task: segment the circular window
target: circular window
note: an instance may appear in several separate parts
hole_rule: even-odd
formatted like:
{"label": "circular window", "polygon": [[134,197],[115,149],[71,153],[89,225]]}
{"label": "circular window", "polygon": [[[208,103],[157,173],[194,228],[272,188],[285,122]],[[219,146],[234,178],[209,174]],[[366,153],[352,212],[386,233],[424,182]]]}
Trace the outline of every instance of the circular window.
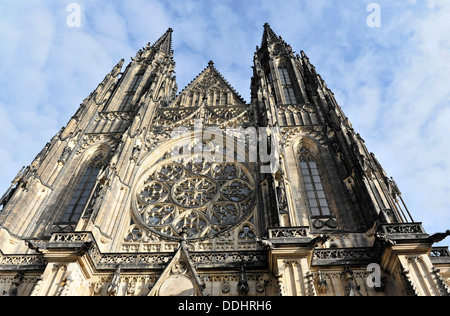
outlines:
{"label": "circular window", "polygon": [[172,196],[175,202],[182,207],[195,208],[204,206],[213,200],[217,194],[217,187],[216,182],[211,179],[204,176],[196,176],[194,177],[189,177],[178,182],[172,187]]}
{"label": "circular window", "polygon": [[144,174],[136,187],[133,202],[133,209],[136,219],[147,229],[164,237],[176,239],[181,239],[181,230],[186,229],[189,240],[211,237],[226,231],[242,223],[250,214],[254,206],[254,193],[255,187],[253,178],[247,167],[241,163],[214,162],[204,158],[187,157],[168,162],[166,161],[154,167]]}

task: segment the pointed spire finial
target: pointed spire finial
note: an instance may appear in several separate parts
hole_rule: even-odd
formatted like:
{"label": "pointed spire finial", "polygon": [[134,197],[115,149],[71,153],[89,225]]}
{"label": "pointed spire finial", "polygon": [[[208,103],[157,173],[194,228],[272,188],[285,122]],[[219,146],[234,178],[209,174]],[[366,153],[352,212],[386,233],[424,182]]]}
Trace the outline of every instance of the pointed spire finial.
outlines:
{"label": "pointed spire finial", "polygon": [[211,59],[208,63],[209,68],[210,67],[213,67],[214,65],[214,63]]}
{"label": "pointed spire finial", "polygon": [[262,47],[266,44],[274,42],[278,40],[278,37],[267,22],[264,25],[264,29],[262,41],[261,46]]}
{"label": "pointed spire finial", "polygon": [[152,47],[156,49],[158,49],[166,53],[166,54],[170,54],[172,51],[172,37],[173,29],[171,28],[169,28],[162,37],[158,39]]}

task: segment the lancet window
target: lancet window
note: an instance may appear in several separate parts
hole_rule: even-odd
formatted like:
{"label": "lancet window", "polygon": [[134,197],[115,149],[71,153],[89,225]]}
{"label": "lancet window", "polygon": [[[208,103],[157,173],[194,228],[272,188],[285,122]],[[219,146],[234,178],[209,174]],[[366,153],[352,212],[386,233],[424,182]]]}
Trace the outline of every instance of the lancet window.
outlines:
{"label": "lancet window", "polygon": [[288,105],[292,105],[297,104],[297,100],[294,91],[294,89],[287,67],[283,66],[278,69],[282,87],[285,99],[286,104]]}
{"label": "lancet window", "polygon": [[92,192],[95,186],[96,181],[103,164],[103,156],[100,155],[95,157],[91,163],[89,164],[80,181],[68,205],[59,222],[59,224],[76,224],[79,220],[85,207]]}
{"label": "lancet window", "polygon": [[311,211],[313,217],[327,216],[331,215],[330,209],[327,201],[322,179],[320,175],[318,166],[313,156],[310,151],[306,147],[302,147],[300,151],[300,163],[301,171],[303,178],[306,190],[306,192]]}
{"label": "lancet window", "polygon": [[124,111],[122,112],[130,111],[131,109],[131,104],[134,97],[139,86],[142,81],[144,75],[144,71],[140,71],[133,79],[133,80],[130,85],[130,86],[125,95],[119,108],[119,111]]}

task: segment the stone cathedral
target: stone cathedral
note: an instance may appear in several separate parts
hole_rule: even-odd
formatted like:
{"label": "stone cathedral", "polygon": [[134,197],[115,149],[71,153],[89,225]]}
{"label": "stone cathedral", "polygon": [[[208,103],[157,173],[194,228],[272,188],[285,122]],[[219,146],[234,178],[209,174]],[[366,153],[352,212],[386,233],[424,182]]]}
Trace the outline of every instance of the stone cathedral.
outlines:
{"label": "stone cathedral", "polygon": [[433,247],[450,235],[450,231],[431,235],[412,217],[395,182],[385,171],[346,117],[333,95],[304,52],[298,54],[265,23],[261,43],[254,54],[250,104],[246,102],[230,85],[212,62],[180,93],[176,82],[171,28],[155,42],[141,49],[127,66],[122,59],[81,105],[65,127],[59,131],[28,166],[19,172],[0,201],[0,296],[377,296],[450,296],[450,253],[447,247]]}

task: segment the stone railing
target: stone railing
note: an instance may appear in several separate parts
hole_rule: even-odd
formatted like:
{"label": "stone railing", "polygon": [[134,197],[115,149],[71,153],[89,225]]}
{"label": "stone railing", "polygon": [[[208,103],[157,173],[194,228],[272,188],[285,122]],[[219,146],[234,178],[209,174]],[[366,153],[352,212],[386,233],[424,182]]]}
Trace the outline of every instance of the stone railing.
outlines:
{"label": "stone railing", "polygon": [[449,265],[450,263],[450,252],[448,247],[433,247],[429,256],[433,264],[442,264]]}
{"label": "stone railing", "polygon": [[269,239],[290,238],[308,238],[309,236],[309,227],[287,227],[283,228],[272,228],[268,230]]}
{"label": "stone railing", "polygon": [[385,235],[388,239],[397,242],[415,240],[424,240],[430,237],[423,228],[422,223],[397,223],[393,224],[385,224],[381,225],[381,233]]}
{"label": "stone railing", "polygon": [[91,233],[85,232],[87,233],[54,233],[50,239],[50,243],[82,243],[95,241]]}
{"label": "stone railing", "polygon": [[341,265],[368,264],[378,262],[378,255],[376,251],[372,248],[355,248],[341,249],[334,248],[330,249],[315,249],[313,254],[312,265],[315,266],[323,266],[336,265],[343,266]]}
{"label": "stone railing", "polygon": [[[173,258],[175,252],[163,253],[135,253],[131,254],[125,253],[111,253],[105,254],[101,253],[94,238],[91,233],[57,233],[53,234],[49,244],[50,248],[53,247],[61,248],[70,247],[88,247],[86,250],[97,270],[108,269],[115,269],[120,265],[122,269],[163,269]],[[222,266],[240,268],[242,263],[249,267],[262,267],[266,265],[267,259],[267,254],[263,251],[237,251],[233,252],[223,252],[219,253],[213,252],[190,252],[189,255],[193,263],[199,268],[221,267]]]}
{"label": "stone railing", "polygon": [[399,223],[395,224],[386,224],[382,225],[383,232],[387,235],[410,235],[412,234],[417,235],[426,234],[425,230],[423,228],[421,223]]}
{"label": "stone railing", "polygon": [[190,258],[193,263],[199,268],[216,268],[224,265],[224,264],[228,267],[240,267],[243,262],[246,267],[252,268],[257,267],[265,267],[267,262],[267,256],[266,252],[256,251],[246,251],[244,252],[231,252],[209,253],[206,252],[202,253],[190,253]]}
{"label": "stone railing", "polygon": [[16,269],[25,270],[44,270],[47,264],[46,259],[41,255],[5,255],[0,252],[0,270],[18,270]]}
{"label": "stone railing", "polygon": [[450,259],[450,252],[448,247],[434,247],[431,252],[430,255],[431,259],[432,258],[449,257]]}
{"label": "stone railing", "polygon": [[98,253],[96,249],[92,249],[89,253],[94,260],[94,264],[97,269],[112,269],[116,268],[120,265],[124,269],[161,269],[169,263],[173,259],[173,254],[128,254],[102,254]]}

